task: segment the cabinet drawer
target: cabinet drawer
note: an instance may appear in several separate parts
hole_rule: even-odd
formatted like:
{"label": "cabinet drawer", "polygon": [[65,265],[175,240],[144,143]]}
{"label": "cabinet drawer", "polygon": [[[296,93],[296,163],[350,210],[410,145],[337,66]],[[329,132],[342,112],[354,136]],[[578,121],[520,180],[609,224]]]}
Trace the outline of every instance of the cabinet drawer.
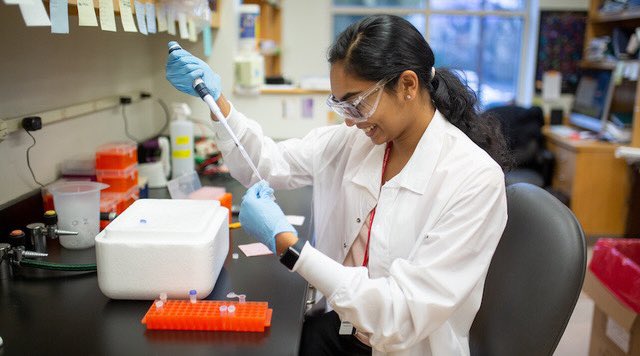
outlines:
{"label": "cabinet drawer", "polygon": [[576,154],[572,151],[560,146],[549,143],[550,150],[554,153],[556,161],[555,170],[552,184],[554,188],[571,197],[573,184],[575,175],[576,159]]}

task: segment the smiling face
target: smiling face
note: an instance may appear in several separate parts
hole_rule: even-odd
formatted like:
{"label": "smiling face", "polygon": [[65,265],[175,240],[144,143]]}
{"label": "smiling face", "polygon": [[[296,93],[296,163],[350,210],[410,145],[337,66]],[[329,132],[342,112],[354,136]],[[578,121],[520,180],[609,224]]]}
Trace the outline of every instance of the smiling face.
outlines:
{"label": "smiling face", "polygon": [[377,82],[360,79],[345,71],[343,63],[340,61],[332,65],[330,74],[332,94],[336,101],[340,102],[354,100],[361,94],[369,91],[371,94],[364,99],[358,107],[371,108],[378,101],[374,112],[366,120],[357,122],[345,116],[345,123],[349,126],[355,126],[362,130],[375,144],[382,144],[393,140],[400,136],[408,128],[410,121],[405,119],[407,108],[404,100],[401,100],[402,94],[385,89],[370,91],[376,86]]}

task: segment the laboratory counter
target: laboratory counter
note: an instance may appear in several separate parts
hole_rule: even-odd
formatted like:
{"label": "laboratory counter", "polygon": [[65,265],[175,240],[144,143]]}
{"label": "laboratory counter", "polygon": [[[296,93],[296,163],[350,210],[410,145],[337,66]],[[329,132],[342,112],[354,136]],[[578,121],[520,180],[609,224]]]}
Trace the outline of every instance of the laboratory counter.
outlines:
{"label": "laboratory counter", "polygon": [[[298,274],[292,273],[272,255],[247,257],[238,249],[237,245],[256,242],[240,229],[232,230],[232,248],[212,292],[206,299],[225,300],[228,293],[246,294],[248,301],[267,301],[273,312],[271,327],[262,332],[176,331],[162,330],[147,330],[141,322],[152,301],[112,300],[100,293],[96,273],[67,272],[23,269],[22,275],[0,279],[0,336],[5,344],[0,347],[0,355],[135,355],[298,355],[308,284]],[[275,192],[276,198],[286,214],[306,216],[304,225],[296,227],[300,235],[305,237],[310,233],[311,187],[290,191]],[[49,240],[49,261],[72,263],[95,263],[95,249],[71,250],[62,248],[56,240]],[[202,177],[203,185],[225,186],[233,195],[234,204],[239,205],[246,189],[230,177]],[[167,189],[150,189],[150,198],[169,198]],[[231,253],[238,253],[238,259],[231,258]]]}

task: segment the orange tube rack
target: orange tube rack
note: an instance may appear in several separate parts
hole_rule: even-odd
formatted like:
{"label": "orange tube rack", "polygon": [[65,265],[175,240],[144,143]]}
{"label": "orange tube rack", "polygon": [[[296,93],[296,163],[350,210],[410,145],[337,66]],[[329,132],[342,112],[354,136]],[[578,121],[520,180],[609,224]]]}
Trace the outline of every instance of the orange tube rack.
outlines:
{"label": "orange tube rack", "polygon": [[[248,302],[242,303],[231,301],[222,301],[202,300],[192,303],[188,300],[167,300],[159,309],[154,302],[141,321],[150,330],[199,330],[222,331],[255,332],[262,332],[271,325],[272,309],[268,308],[268,302]],[[234,306],[236,312],[220,311],[220,306]]]}

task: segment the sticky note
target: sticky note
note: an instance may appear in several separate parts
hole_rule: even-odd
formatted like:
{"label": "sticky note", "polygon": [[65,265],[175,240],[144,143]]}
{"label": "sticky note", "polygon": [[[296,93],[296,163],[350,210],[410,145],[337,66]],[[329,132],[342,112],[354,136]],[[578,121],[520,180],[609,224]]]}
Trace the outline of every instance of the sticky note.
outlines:
{"label": "sticky note", "polygon": [[59,34],[69,34],[68,11],[68,0],[51,0],[49,4],[50,9],[51,23],[51,32]]}
{"label": "sticky note", "polygon": [[99,0],[99,4],[100,24],[102,31],[110,31],[115,32],[116,28],[114,10],[113,4],[112,0]]}
{"label": "sticky note", "polygon": [[167,13],[166,8],[164,4],[156,4],[156,6],[157,28],[158,32],[163,32],[167,31]]}
{"label": "sticky note", "polygon": [[212,45],[211,30],[210,26],[205,25],[203,28],[203,45],[204,55],[208,57],[211,56],[212,52]]}
{"label": "sticky note", "polygon": [[119,0],[120,12],[121,21],[125,32],[137,32],[137,29],[135,25],[133,17],[131,4],[130,0]]}
{"label": "sticky note", "polygon": [[156,33],[156,24],[155,5],[152,3],[146,3],[146,21],[147,29],[149,33]]}
{"label": "sticky note", "polygon": [[180,38],[184,39],[188,39],[189,35],[187,23],[187,18],[185,13],[178,13],[178,22],[180,34]]}
{"label": "sticky note", "polygon": [[25,22],[26,26],[51,26],[51,23],[43,3],[42,0],[31,0],[27,2],[18,3],[23,18]]}
{"label": "sticky note", "polygon": [[251,243],[253,244],[238,245],[238,248],[248,257],[273,254],[272,253],[272,251],[265,245],[261,243]]}
{"label": "sticky note", "polygon": [[176,35],[176,24],[175,11],[172,9],[168,9],[167,12],[167,23],[168,27],[167,29],[168,33],[172,35]]}
{"label": "sticky note", "polygon": [[77,0],[77,6],[79,21],[79,26],[97,26],[97,20],[95,12],[93,0]]}
{"label": "sticky note", "polygon": [[24,3],[29,3],[33,0],[4,0],[4,3],[7,5],[14,5]]}
{"label": "sticky note", "polygon": [[304,216],[290,215],[286,215],[287,221],[291,224],[293,225],[302,226],[304,222],[305,218]]}
{"label": "sticky note", "polygon": [[136,14],[136,18],[138,25],[139,32],[145,35],[147,35],[148,34],[146,24],[145,5],[139,1],[135,0],[134,3]]}
{"label": "sticky note", "polygon": [[188,28],[189,40],[192,42],[197,42],[197,32],[195,22],[191,19],[189,19],[188,22]]}

